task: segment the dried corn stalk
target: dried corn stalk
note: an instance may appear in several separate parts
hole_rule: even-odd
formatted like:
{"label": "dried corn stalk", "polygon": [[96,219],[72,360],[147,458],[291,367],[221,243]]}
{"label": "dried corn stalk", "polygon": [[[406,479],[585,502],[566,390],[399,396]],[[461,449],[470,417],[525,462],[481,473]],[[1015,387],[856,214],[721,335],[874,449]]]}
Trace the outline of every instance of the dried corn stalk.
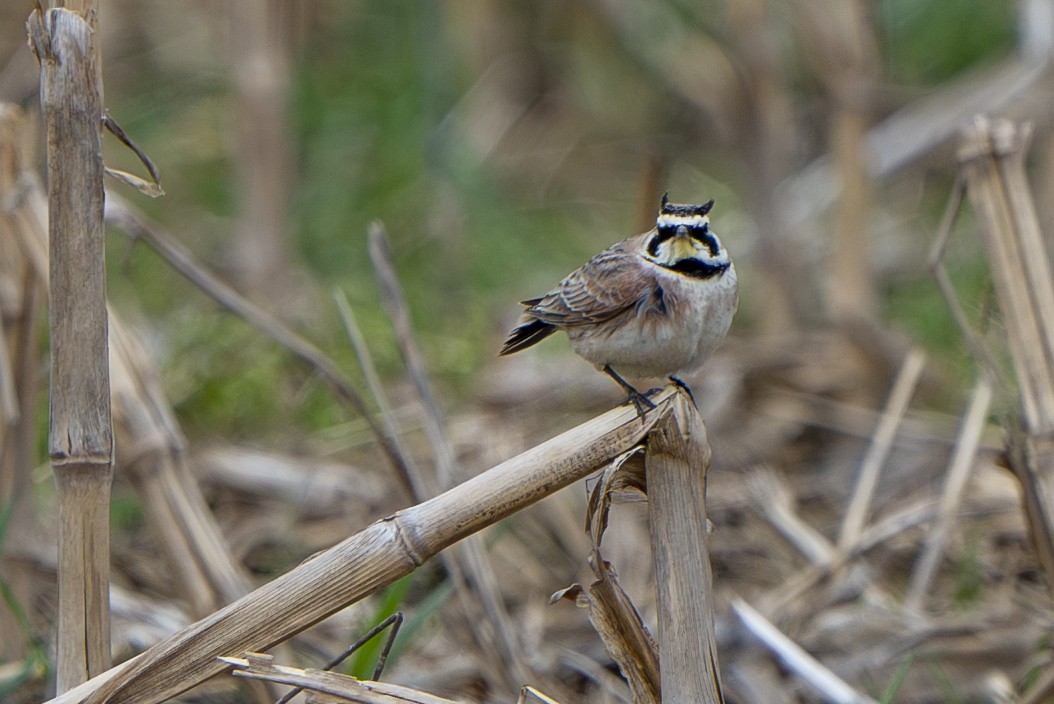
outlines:
{"label": "dried corn stalk", "polygon": [[1020,405],[1008,446],[1009,459],[1023,489],[1030,530],[1050,585],[1054,585],[1054,279],[1026,177],[1024,161],[1031,133],[1029,126],[1020,127],[1008,121],[978,118],[964,133],[959,153],[961,179],[953,196],[933,253],[934,271],[974,351],[993,375],[997,373],[991,358],[966,324],[965,316],[940,261],[964,189],[975,212],[989,260],[993,281],[1006,329],[1006,338],[1015,372]]}
{"label": "dried corn stalk", "polygon": [[103,229],[102,90],[95,3],[86,3],[81,13],[58,7],[32,12],[28,24],[31,43],[40,64],[42,107],[47,135],[51,365],[49,447],[59,498],[59,601],[57,663],[57,687],[61,692],[110,667],[109,558],[109,495],[113,472],[113,440],[110,405]]}
{"label": "dried corn stalk", "polygon": [[616,408],[495,467],[431,499],[384,518],[219,611],[160,642],[135,659],[115,668],[51,701],[55,704],[136,702],[140,704],[163,701],[222,671],[226,666],[216,658],[264,650],[404,576],[443,549],[587,475],[642,440],[669,411],[678,392],[672,385],[653,398],[657,408],[643,420],[629,407]]}

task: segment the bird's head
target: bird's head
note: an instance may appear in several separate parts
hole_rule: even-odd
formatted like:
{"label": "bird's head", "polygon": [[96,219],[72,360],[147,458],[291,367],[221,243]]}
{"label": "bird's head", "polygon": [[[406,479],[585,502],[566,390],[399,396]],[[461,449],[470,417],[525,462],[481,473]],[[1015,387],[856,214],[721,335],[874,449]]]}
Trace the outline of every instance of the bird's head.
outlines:
{"label": "bird's head", "polygon": [[669,203],[668,194],[663,194],[655,229],[646,240],[644,256],[657,265],[696,278],[707,278],[721,274],[731,266],[731,260],[715,234],[710,230],[709,213],[714,204],[713,199],[702,205]]}

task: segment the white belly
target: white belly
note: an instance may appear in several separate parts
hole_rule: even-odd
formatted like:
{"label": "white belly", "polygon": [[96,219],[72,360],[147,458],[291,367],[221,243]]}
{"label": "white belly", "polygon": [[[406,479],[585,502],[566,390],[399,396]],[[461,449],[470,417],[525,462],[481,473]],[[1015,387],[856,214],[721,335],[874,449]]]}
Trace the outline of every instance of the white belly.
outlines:
{"label": "white belly", "polygon": [[681,374],[695,370],[703,364],[726,335],[738,305],[738,289],[734,266],[719,278],[702,280],[666,273],[660,278],[667,312],[629,310],[619,318],[596,325],[569,327],[567,331],[573,351],[599,367],[610,365],[621,374],[633,377],[651,377]]}

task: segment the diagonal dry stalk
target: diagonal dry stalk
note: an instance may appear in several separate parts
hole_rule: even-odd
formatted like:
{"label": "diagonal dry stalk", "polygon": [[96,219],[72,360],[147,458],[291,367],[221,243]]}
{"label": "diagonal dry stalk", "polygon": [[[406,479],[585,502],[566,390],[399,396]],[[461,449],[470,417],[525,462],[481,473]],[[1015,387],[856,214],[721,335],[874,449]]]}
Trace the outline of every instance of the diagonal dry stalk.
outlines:
{"label": "diagonal dry stalk", "polygon": [[733,610],[750,633],[756,637],[778,656],[787,668],[800,676],[815,690],[822,695],[823,700],[837,704],[877,704],[876,700],[856,691],[792,640],[780,631],[759,612],[742,599],[736,598],[731,605]]}
{"label": "diagonal dry stalk", "polygon": [[274,316],[239,294],[216,276],[197,263],[191,253],[170,235],[119,198],[112,196],[107,204],[106,216],[108,221],[125,231],[131,238],[145,241],[176,270],[222,306],[264,332],[317,372],[340,402],[364,419],[395,471],[395,477],[408,496],[414,496],[409,467],[398,442],[386,427],[376,421],[363,399],[342,372],[319,348],[300,336]]}
{"label": "diagonal dry stalk", "polygon": [[359,680],[349,676],[322,670],[305,670],[275,664],[271,656],[257,653],[248,653],[245,658],[223,658],[224,662],[234,667],[233,674],[240,677],[253,678],[294,686],[308,692],[307,702],[362,702],[382,704],[462,704],[458,701],[443,698],[403,686],[374,681]]}
{"label": "diagonal dry stalk", "polygon": [[[513,690],[532,678],[528,676],[527,661],[500,593],[497,579],[485,549],[482,536],[471,536],[441,556],[457,588],[457,592],[470,629],[481,653],[493,661],[495,671],[501,673],[506,687]],[[383,225],[374,222],[369,231],[369,253],[382,294],[382,301],[389,315],[403,360],[412,380],[423,411],[424,427],[434,458],[434,477],[414,476],[415,500],[421,500],[432,497],[438,490],[451,488],[458,474],[454,449],[448,438],[439,404],[435,397],[411,324],[409,311],[392,260],[390,248]]]}
{"label": "diagonal dry stalk", "polygon": [[264,650],[402,577],[447,547],[586,476],[643,439],[658,420],[668,413],[678,391],[671,385],[653,398],[657,407],[641,420],[632,407],[618,407],[523,453],[435,497],[384,518],[219,611],[150,648],[138,658],[121,665],[53,700],[54,704],[135,702],[142,704],[163,701],[224,670],[225,665],[215,658]]}
{"label": "diagonal dry stalk", "polygon": [[[899,371],[883,411],[877,422],[868,450],[863,459],[843,521],[837,545],[831,545],[820,535],[803,525],[788,505],[781,506],[775,495],[765,496],[766,491],[771,494],[774,482],[761,475],[755,476],[756,500],[769,503],[760,511],[807,556],[812,564],[782,586],[767,595],[763,602],[763,611],[786,620],[799,615],[808,603],[802,596],[822,582],[829,579],[856,556],[875,544],[877,537],[887,534],[890,527],[919,520],[926,512],[913,510],[904,515],[894,514],[877,523],[869,523],[870,508],[881,471],[891,450],[923,369],[925,356],[919,349],[912,349],[907,355]],[[874,594],[878,588],[873,585],[870,589]]]}
{"label": "diagonal dry stalk", "polygon": [[148,518],[167,557],[182,597],[190,603],[193,615],[202,616],[252,590],[251,581],[231,554],[205,499],[186,466],[184,438],[165,396],[155,370],[137,338],[111,310],[110,350],[112,375],[114,418],[119,466],[133,482],[145,505]]}
{"label": "diagonal dry stalk", "polygon": [[57,687],[61,692],[108,668],[110,662],[109,605],[109,494],[113,471],[113,439],[111,423],[105,288],[103,210],[104,196],[101,140],[102,92],[95,4],[90,2],[79,8],[84,14],[60,8],[36,9],[27,23],[32,47],[41,66],[41,100],[47,135],[49,250],[49,320],[51,351],[49,450],[59,495],[59,593]]}
{"label": "diagonal dry stalk", "polygon": [[966,484],[974,464],[994,390],[983,375],[975,385],[968,410],[964,418],[957,443],[949,466],[944,490],[942,494],[936,523],[927,535],[915,565],[905,600],[906,609],[918,613],[922,611],[925,597],[931,583],[936,574],[948,537],[955,522]]}
{"label": "diagonal dry stalk", "polygon": [[913,395],[925,363],[925,354],[917,348],[910,351],[901,367],[860,469],[851,499],[846,511],[838,540],[838,547],[845,553],[858,542],[870,512],[870,506],[881,470],[893,446],[896,434]]}

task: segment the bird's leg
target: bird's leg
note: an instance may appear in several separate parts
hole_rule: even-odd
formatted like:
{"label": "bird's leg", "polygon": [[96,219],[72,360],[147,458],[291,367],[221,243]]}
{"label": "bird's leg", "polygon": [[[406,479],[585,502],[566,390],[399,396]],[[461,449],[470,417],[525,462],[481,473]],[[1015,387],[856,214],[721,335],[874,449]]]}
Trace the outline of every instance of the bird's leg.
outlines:
{"label": "bird's leg", "polygon": [[602,371],[610,376],[628,395],[628,401],[632,402],[641,418],[645,416],[646,412],[655,408],[655,404],[643,394],[625,380],[609,365],[604,365]]}
{"label": "bird's leg", "polygon": [[698,406],[693,393],[691,389],[683,380],[676,376],[670,375],[668,378],[673,384],[686,393],[694,406],[698,407]]}

